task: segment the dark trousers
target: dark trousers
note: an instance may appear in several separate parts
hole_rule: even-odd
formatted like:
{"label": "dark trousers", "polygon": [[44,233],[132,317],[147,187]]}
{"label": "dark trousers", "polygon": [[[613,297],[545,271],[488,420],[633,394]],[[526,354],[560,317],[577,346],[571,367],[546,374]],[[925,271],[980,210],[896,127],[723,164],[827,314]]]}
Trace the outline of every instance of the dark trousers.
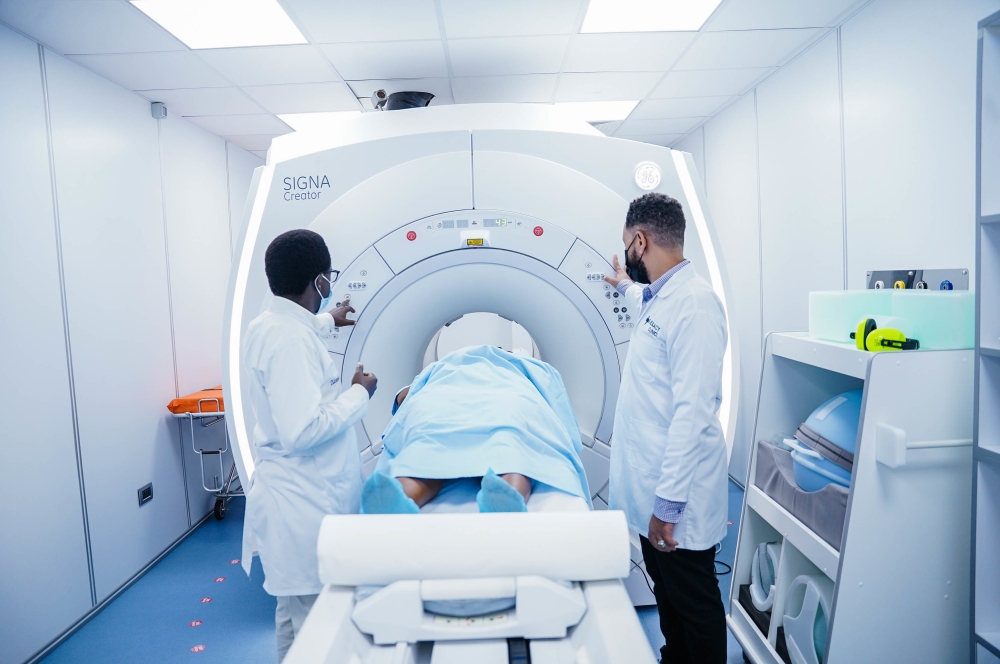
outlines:
{"label": "dark trousers", "polygon": [[680,549],[667,553],[658,550],[644,537],[640,537],[645,567],[652,580],[660,621],[660,625],[666,644],[661,650],[662,664],[725,664],[727,657],[727,639],[725,613],[714,565],[715,549],[700,551]]}

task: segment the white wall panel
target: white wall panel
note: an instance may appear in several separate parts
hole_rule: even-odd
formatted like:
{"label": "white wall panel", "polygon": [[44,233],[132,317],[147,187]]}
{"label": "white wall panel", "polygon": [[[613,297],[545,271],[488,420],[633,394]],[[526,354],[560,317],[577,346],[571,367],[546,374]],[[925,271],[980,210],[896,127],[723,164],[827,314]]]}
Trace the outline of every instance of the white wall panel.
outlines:
{"label": "white wall panel", "polygon": [[840,134],[840,112],[836,34],[831,34],[790,65],[775,74],[757,88],[757,100],[762,248],[761,268],[764,334],[775,331],[807,330],[808,325],[808,292],[819,290],[839,290],[843,288],[843,229]]}
{"label": "white wall panel", "polygon": [[731,324],[737,326],[740,351],[741,390],[737,413],[738,421],[730,464],[730,473],[742,482],[745,477],[759,382],[761,356],[760,275],[756,131],[753,95],[747,95],[704,127],[705,141],[704,158],[709,206],[718,235],[732,289],[734,304],[730,312]]}
{"label": "white wall panel", "polygon": [[[169,117],[159,122],[161,159],[170,279],[177,380],[180,395],[221,384],[221,353],[222,321],[231,258],[226,144],[224,140],[180,118]],[[185,461],[190,517],[193,523],[210,510],[215,499],[203,489],[200,461],[192,449],[189,429],[181,440]],[[222,449],[225,445],[225,427],[218,425],[208,428],[195,424],[196,442],[200,449]],[[206,457],[208,486],[214,486],[213,477],[220,476],[219,483],[226,479],[219,470],[218,457]]]}
{"label": "white wall panel", "polygon": [[231,235],[230,246],[232,251],[238,238],[249,189],[254,169],[258,166],[264,165],[264,160],[230,143],[227,150],[229,189],[229,208]]}
{"label": "white wall panel", "polygon": [[[174,385],[156,123],[150,115],[148,102],[56,55],[46,52],[57,183],[81,442],[97,594],[100,599],[120,585],[185,531],[187,524],[181,462],[174,427],[168,425],[164,407],[174,395]],[[137,489],[152,480],[155,498],[141,509],[137,503]]]}
{"label": "white wall panel", "polygon": [[997,0],[969,0],[962,2],[937,2],[933,0],[878,0],[842,27],[842,58],[845,116],[848,241],[848,281],[851,288],[863,288],[868,269],[959,267],[974,269],[975,159],[975,125],[977,22],[1000,8]]}
{"label": "white wall panel", "polygon": [[0,385],[0,419],[3,423],[0,449],[0,662],[21,662],[91,608],[90,591],[75,449],[62,313],[41,73],[37,45],[0,25],[0,139],[6,156],[0,161],[0,321],[0,341],[4,348]]}
{"label": "white wall panel", "polygon": [[700,127],[671,147],[675,149],[691,153],[698,171],[697,175],[701,179],[703,187],[707,184],[706,183],[705,144],[703,127]]}

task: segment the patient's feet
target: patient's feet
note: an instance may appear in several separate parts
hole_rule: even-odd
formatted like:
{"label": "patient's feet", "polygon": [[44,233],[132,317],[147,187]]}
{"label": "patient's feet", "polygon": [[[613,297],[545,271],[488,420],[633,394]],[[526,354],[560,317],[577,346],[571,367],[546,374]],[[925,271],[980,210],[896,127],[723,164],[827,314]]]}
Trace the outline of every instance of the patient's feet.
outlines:
{"label": "patient's feet", "polygon": [[363,484],[361,499],[361,514],[419,514],[419,508],[416,502],[406,495],[402,485],[399,481],[376,470],[369,479]]}
{"label": "patient's feet", "polygon": [[521,493],[510,484],[496,474],[493,470],[489,469],[482,479],[481,488],[477,495],[477,502],[481,513],[496,512],[527,512],[525,500]]}

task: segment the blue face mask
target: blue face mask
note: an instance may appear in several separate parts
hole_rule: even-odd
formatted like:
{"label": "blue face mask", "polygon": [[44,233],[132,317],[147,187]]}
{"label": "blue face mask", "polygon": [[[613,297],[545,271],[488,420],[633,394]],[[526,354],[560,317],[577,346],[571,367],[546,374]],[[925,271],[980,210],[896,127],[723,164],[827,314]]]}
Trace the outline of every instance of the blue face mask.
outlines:
{"label": "blue face mask", "polygon": [[[333,296],[333,281],[324,274],[320,273],[314,281],[314,286],[321,298],[321,301],[318,309],[316,313],[321,313],[328,307]],[[329,285],[328,295],[324,298],[318,280],[323,278]]]}

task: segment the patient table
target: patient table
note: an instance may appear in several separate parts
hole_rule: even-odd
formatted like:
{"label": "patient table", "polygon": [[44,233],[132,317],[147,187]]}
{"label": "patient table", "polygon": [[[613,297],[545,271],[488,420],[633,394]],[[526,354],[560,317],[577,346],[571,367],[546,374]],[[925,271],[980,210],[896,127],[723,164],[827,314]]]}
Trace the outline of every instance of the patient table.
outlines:
{"label": "patient table", "polygon": [[[584,500],[542,486],[529,497],[527,514],[478,514],[475,501],[476,483],[468,479],[447,484],[437,498],[422,509],[422,515],[373,515],[329,516],[324,520],[319,539],[320,577],[326,584],[288,655],[284,664],[528,664],[651,664],[656,661],[621,579],[630,572],[628,533],[621,512],[589,511]],[[424,601],[483,600],[514,597],[516,604],[508,610],[464,619],[426,612]],[[364,599],[356,599],[355,587],[372,584],[383,587]]]}

